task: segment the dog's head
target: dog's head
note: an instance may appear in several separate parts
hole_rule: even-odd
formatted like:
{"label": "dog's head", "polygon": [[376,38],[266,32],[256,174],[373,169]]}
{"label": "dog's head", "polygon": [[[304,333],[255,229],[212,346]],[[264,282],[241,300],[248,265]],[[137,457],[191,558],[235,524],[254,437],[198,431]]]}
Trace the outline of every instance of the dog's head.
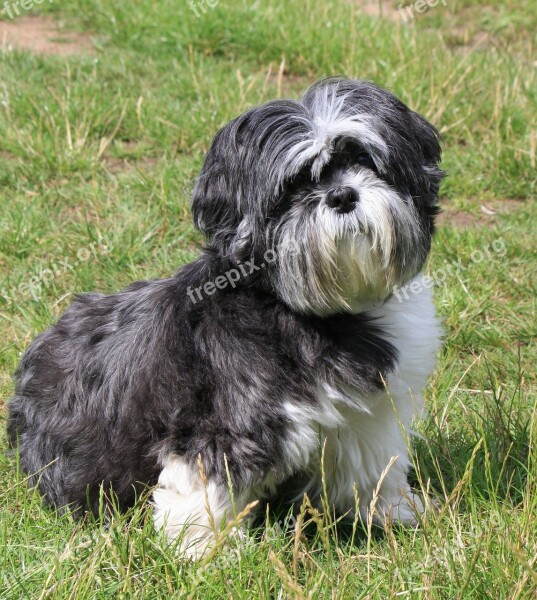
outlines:
{"label": "dog's head", "polygon": [[429,252],[437,207],[439,184],[443,175],[438,166],[441,153],[437,130],[422,117],[408,108],[390,93],[368,82],[330,78],[313,85],[300,101],[279,100],[251,109],[221,129],[214,138],[195,189],[192,208],[196,226],[206,235],[209,244],[217,253],[236,262],[253,259],[260,264],[267,249],[273,249],[273,261],[265,265],[264,278],[285,303],[297,311],[322,315],[345,311],[358,312],[386,299],[396,286],[401,286],[420,270]]}

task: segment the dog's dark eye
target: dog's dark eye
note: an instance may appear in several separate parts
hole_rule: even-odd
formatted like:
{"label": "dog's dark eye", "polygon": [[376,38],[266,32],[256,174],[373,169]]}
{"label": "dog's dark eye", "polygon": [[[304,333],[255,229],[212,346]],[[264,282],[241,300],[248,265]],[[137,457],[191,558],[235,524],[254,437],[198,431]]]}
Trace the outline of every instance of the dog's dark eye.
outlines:
{"label": "dog's dark eye", "polygon": [[311,183],[311,168],[312,167],[308,166],[300,171],[290,180],[289,185],[289,190],[295,191],[307,186]]}
{"label": "dog's dark eye", "polygon": [[374,161],[370,154],[366,152],[360,152],[357,157],[357,163],[360,165],[373,170],[376,170],[376,166]]}

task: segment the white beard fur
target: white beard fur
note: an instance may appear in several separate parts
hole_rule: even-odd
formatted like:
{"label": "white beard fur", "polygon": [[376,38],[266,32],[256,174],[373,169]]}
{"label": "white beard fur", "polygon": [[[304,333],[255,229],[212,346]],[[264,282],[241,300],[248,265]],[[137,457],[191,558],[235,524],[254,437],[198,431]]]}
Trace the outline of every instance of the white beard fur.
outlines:
{"label": "white beard fur", "polygon": [[[377,522],[392,520],[414,526],[425,506],[422,500],[413,494],[407,482],[407,472],[411,464],[408,441],[411,421],[423,412],[422,392],[435,366],[437,352],[441,344],[442,330],[433,305],[431,290],[419,284],[420,291],[405,298],[392,297],[384,304],[371,312],[397,349],[399,358],[396,369],[386,380],[387,390],[368,397],[359,394],[353,389],[336,389],[325,382],[318,382],[318,399],[320,408],[305,409],[303,405],[289,401],[285,404],[290,425],[290,431],[285,442],[286,466],[281,470],[289,475],[299,471],[312,473],[309,482],[298,496],[319,494],[322,489],[321,473],[323,469],[329,502],[340,513],[354,514],[356,506],[355,489],[358,496],[358,510],[363,519],[373,518]],[[179,456],[172,454],[164,458],[158,486],[153,495],[155,527],[164,527],[169,539],[180,539],[179,549],[183,555],[199,558],[205,552],[214,538],[213,525],[218,530],[224,520],[234,517],[229,491],[208,481],[205,490],[199,474],[188,467]],[[242,511],[249,501],[261,497],[277,483],[271,480],[258,488],[235,498],[235,513]],[[320,463],[322,447],[324,447],[324,470]],[[210,506],[211,518],[206,509],[207,500]],[[371,506],[378,485],[378,495]],[[417,276],[414,281],[420,282],[423,276]],[[391,460],[396,459],[386,473]]]}
{"label": "white beard fur", "polygon": [[305,218],[304,206],[298,205],[288,213],[285,220],[279,226],[275,236],[278,259],[278,274],[274,286],[286,304],[298,312],[326,316],[340,312],[364,312],[382,304],[395,287],[405,284],[420,268],[422,260],[412,254],[406,257],[404,268],[393,262],[394,230],[404,233],[406,245],[414,249],[421,244],[418,234],[420,230],[419,218],[410,199],[405,199],[387,184],[364,168],[355,173],[349,171],[337,184],[354,189],[360,199],[357,208],[346,215],[339,215],[324,202],[320,195],[318,208]]}

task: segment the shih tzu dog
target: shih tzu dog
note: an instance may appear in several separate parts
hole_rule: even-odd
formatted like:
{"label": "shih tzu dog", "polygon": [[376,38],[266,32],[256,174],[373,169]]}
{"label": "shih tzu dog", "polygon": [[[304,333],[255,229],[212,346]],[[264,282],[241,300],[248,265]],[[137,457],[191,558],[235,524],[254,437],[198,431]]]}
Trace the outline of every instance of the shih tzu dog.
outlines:
{"label": "shih tzu dog", "polygon": [[[311,86],[300,101],[275,100],[247,111],[220,130],[211,144],[193,194],[192,217],[208,243],[201,256],[169,279],[138,282],[113,295],[91,293],[78,296],[58,322],[31,343],[16,374],[16,393],[9,406],[9,433],[12,444],[19,447],[21,465],[50,504],[75,511],[99,510],[100,497],[112,494],[121,508],[129,506],[143,487],[153,485],[154,520],[173,539],[180,536],[183,551],[198,556],[211,542],[213,518],[217,526],[254,500],[284,496],[298,502],[306,492],[313,501],[321,495],[323,471],[329,501],[337,512],[414,524],[425,507],[406,481],[410,460],[407,436],[412,419],[422,411],[422,391],[433,368],[441,334],[429,290],[418,275],[430,251],[441,179],[439,135],[433,126],[390,93],[364,80],[326,79]],[[409,284],[411,294],[396,291]]]}

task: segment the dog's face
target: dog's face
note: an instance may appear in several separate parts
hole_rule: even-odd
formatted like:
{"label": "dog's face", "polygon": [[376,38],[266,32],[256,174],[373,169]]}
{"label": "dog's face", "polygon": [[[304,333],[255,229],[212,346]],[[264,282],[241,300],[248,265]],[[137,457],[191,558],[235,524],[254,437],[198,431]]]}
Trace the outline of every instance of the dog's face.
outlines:
{"label": "dog's face", "polygon": [[368,82],[332,79],[321,82],[311,87],[300,102],[287,100],[274,101],[248,111],[220,130],[213,141],[194,192],[192,209],[195,222],[216,252],[236,262],[254,259],[259,266],[267,249],[274,249],[273,260],[263,271],[263,279],[293,310],[321,315],[347,311],[359,312],[385,300],[394,290],[417,274],[428,254],[434,229],[439,184],[443,174],[438,167],[441,152],[437,132],[425,119],[410,110],[390,93]]}

